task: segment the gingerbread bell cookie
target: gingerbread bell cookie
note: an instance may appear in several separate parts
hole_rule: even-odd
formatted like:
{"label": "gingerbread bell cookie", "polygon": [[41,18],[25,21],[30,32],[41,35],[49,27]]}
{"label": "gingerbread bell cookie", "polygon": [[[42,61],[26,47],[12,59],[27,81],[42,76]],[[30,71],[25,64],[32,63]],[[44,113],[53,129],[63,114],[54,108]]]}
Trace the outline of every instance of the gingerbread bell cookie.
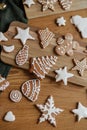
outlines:
{"label": "gingerbread bell cookie", "polygon": [[21,88],[21,90],[24,96],[31,101],[34,102],[38,99],[38,97],[40,90],[40,80],[38,79],[31,79],[33,80],[29,80],[24,83],[23,84]]}
{"label": "gingerbread bell cookie", "polygon": [[53,32],[52,32],[47,28],[43,30],[39,30],[38,33],[39,33],[41,42],[40,43],[42,48],[44,48],[48,46],[55,35]]}
{"label": "gingerbread bell cookie", "polygon": [[22,100],[22,95],[20,91],[18,90],[12,90],[10,93],[10,100],[14,102],[20,102],[21,98]]}
{"label": "gingerbread bell cookie", "polygon": [[28,49],[29,49],[28,45],[24,45],[22,49],[20,50],[16,56],[16,64],[20,66],[24,64],[25,64],[28,59]]}
{"label": "gingerbread bell cookie", "polygon": [[69,10],[72,4],[72,0],[59,0],[61,7],[65,10]]}
{"label": "gingerbread bell cookie", "polygon": [[74,54],[74,50],[77,50],[79,47],[79,43],[78,42],[73,40],[73,35],[69,33],[68,32],[65,36],[65,38],[60,37],[57,41],[57,45],[58,44],[55,48],[55,50],[56,54],[60,55],[64,55],[67,54],[68,56],[72,56]]}
{"label": "gingerbread bell cookie", "polygon": [[0,75],[0,91],[4,91],[10,84],[7,80]]}
{"label": "gingerbread bell cookie", "polygon": [[39,78],[40,79],[46,78],[45,77],[45,75],[48,74],[48,73],[53,66],[53,64],[54,66],[57,60],[57,57],[55,56],[43,56],[41,57],[31,58],[30,63],[30,71],[29,69],[30,72],[35,74],[35,76]]}

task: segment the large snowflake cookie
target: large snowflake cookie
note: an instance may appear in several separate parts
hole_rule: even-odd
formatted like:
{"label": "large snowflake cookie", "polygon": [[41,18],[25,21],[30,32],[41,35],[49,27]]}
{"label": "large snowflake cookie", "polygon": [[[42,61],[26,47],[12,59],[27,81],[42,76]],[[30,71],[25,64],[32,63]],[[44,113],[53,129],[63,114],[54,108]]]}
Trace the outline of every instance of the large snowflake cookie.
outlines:
{"label": "large snowflake cookie", "polygon": [[59,27],[60,26],[65,26],[66,24],[66,19],[65,21],[64,17],[57,18],[57,21],[56,21]]}
{"label": "large snowflake cookie", "polygon": [[48,73],[53,66],[53,64],[54,66],[57,60],[57,57],[55,56],[43,56],[41,57],[31,58],[30,63],[30,72],[35,74],[35,76],[39,78],[40,79],[46,78],[45,77],[45,75],[48,74]]}
{"label": "large snowflake cookie", "polygon": [[20,50],[16,56],[16,64],[20,66],[26,63],[28,59],[28,51],[29,47],[26,45],[25,44],[21,50]]}
{"label": "large snowflake cookie", "polygon": [[34,5],[36,3],[32,0],[26,0],[22,3],[28,6],[30,9],[31,5]]}
{"label": "large snowflake cookie", "polygon": [[71,69],[74,70],[78,70],[80,75],[83,76],[85,70],[87,70],[87,59],[85,58],[80,61],[74,58],[73,60],[76,66]]}
{"label": "large snowflake cookie", "polygon": [[83,118],[87,118],[87,107],[83,106],[79,101],[78,106],[78,108],[77,109],[73,109],[72,111],[74,114],[78,116],[78,121],[79,121]]}
{"label": "large snowflake cookie", "polygon": [[57,3],[57,0],[38,0],[38,2],[42,4],[43,8],[42,11],[46,11],[47,9],[51,9],[53,12],[55,10],[54,5],[56,1]]}
{"label": "large snowflake cookie", "polygon": [[72,4],[72,0],[59,0],[59,1],[61,5],[64,10],[69,10]]}
{"label": "large snowflake cookie", "polygon": [[58,44],[55,48],[55,50],[56,54],[60,55],[64,55],[67,54],[68,56],[72,56],[74,54],[74,50],[78,50],[80,45],[79,44],[78,42],[73,40],[73,35],[71,33],[67,33],[64,37],[65,38],[62,37],[58,38],[57,43]]}
{"label": "large snowflake cookie", "polygon": [[1,31],[0,33],[0,41],[8,41],[8,40]]}
{"label": "large snowflake cookie", "polygon": [[78,15],[74,15],[76,16],[72,16],[71,21],[71,23],[75,25],[79,31],[79,33],[80,31],[83,38],[87,38],[87,17],[85,18],[82,17]]}
{"label": "large snowflake cookie", "polygon": [[60,68],[59,70],[55,70],[55,71],[57,74],[55,78],[56,78],[56,82],[58,82],[62,80],[63,80],[65,86],[66,84],[67,86],[67,79],[73,77],[75,75],[71,73],[68,73],[67,71],[67,67],[64,67],[64,69]]}
{"label": "large snowflake cookie", "polygon": [[0,91],[4,91],[10,84],[7,80],[0,75]]}
{"label": "large snowflake cookie", "polygon": [[35,102],[38,98],[38,97],[40,90],[40,80],[38,79],[31,79],[33,80],[29,80],[24,83],[23,84],[21,88],[21,90],[24,96],[31,101]]}
{"label": "large snowflake cookie", "polygon": [[39,108],[38,109],[42,112],[41,118],[40,116],[39,121],[40,123],[45,121],[48,120],[50,124],[53,124],[51,125],[56,126],[56,123],[55,116],[59,114],[65,110],[59,109],[61,108],[56,108],[54,104],[54,101],[53,96],[49,96],[49,97],[44,105],[40,104],[35,105]]}
{"label": "large snowflake cookie", "polygon": [[55,35],[53,32],[52,32],[47,28],[43,30],[39,30],[38,33],[39,33],[41,42],[40,43],[42,48],[44,48],[48,46]]}
{"label": "large snowflake cookie", "polygon": [[30,35],[30,28],[28,27],[25,29],[23,29],[19,27],[17,27],[18,34],[13,38],[16,39],[20,39],[20,40],[24,46],[26,43],[26,42],[28,39],[35,40],[35,38]]}

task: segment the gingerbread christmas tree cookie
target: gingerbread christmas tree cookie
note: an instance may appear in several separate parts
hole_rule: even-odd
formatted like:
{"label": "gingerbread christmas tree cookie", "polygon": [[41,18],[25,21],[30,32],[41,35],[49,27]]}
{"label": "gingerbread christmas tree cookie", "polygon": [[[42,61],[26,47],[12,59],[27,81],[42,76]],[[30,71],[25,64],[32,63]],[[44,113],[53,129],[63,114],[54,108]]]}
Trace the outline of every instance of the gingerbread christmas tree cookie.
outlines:
{"label": "gingerbread christmas tree cookie", "polygon": [[35,74],[37,78],[38,77],[40,79],[46,78],[45,77],[45,75],[48,74],[48,73],[53,66],[53,64],[54,66],[57,60],[57,57],[55,56],[43,56],[41,57],[31,58],[30,63],[30,71],[29,69],[30,72]]}

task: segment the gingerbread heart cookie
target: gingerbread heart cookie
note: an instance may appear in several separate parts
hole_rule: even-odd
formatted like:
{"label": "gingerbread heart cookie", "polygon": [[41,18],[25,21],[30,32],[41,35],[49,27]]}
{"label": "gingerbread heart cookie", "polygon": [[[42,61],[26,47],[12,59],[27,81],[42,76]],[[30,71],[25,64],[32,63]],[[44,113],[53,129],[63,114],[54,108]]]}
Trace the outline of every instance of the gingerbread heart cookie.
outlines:
{"label": "gingerbread heart cookie", "polygon": [[39,78],[40,79],[41,79],[45,78],[45,74],[49,74],[48,73],[51,68],[52,66],[53,68],[53,66],[56,62],[57,61],[57,57],[55,56],[43,56],[41,57],[31,58],[30,63],[30,71],[29,69],[30,72],[35,74],[35,76]]}
{"label": "gingerbread heart cookie", "polygon": [[24,64],[25,64],[28,59],[28,51],[29,47],[26,45],[25,44],[21,50],[20,50],[16,56],[16,64],[20,66]]}
{"label": "gingerbread heart cookie", "polygon": [[39,98],[38,97],[40,90],[40,80],[38,79],[31,79],[33,80],[29,80],[24,83],[23,84],[21,88],[21,90],[24,96],[28,98],[29,100],[34,102],[35,101]]}
{"label": "gingerbread heart cookie", "polygon": [[58,44],[55,48],[55,50],[56,54],[60,55],[64,55],[67,54],[68,56],[72,56],[74,54],[74,50],[77,50],[79,47],[79,43],[77,41],[73,41],[73,35],[69,33],[68,32],[65,36],[65,38],[60,37],[57,41],[57,45]]}

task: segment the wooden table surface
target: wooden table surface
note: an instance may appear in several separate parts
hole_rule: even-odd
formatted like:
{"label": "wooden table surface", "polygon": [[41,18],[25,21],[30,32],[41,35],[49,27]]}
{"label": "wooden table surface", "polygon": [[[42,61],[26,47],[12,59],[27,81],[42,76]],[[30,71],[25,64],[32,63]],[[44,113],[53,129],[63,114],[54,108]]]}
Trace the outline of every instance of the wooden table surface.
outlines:
{"label": "wooden table surface", "polygon": [[[10,83],[10,85],[0,96],[0,130],[44,130],[83,130],[87,130],[87,119],[83,119],[79,122],[76,121],[76,117],[71,113],[71,110],[76,108],[79,101],[84,105],[87,106],[87,87],[81,87],[76,85],[68,84],[69,85],[65,87],[60,81],[60,83],[56,83],[55,81],[51,79],[46,77],[45,79],[41,81],[41,89],[38,100],[34,103],[33,103],[29,101],[24,97],[22,99],[19,103],[15,103],[11,102],[9,98],[9,94],[12,89],[16,89],[20,90],[20,88],[23,82],[33,78],[32,77],[28,72],[29,71],[24,71],[24,70],[13,67],[12,68],[7,78]],[[55,103],[55,106],[65,110],[63,112],[57,116],[56,117],[57,127],[54,127],[51,125],[46,121],[40,124],[38,124],[38,120],[41,114],[39,110],[35,107],[35,104],[39,103],[40,104],[44,104],[46,100],[49,95],[53,95]],[[47,27],[53,31],[53,32],[58,33],[60,32],[60,29],[65,31],[62,31],[63,34],[67,33],[69,30],[72,34],[73,33],[72,28],[67,28],[67,26],[63,27],[58,27],[55,23],[55,19],[64,14],[60,14],[58,15],[57,15],[46,17],[29,20],[29,25],[42,28]],[[16,117],[16,121],[11,123],[7,122],[1,119],[3,119],[5,112],[12,110]],[[72,15],[76,15],[77,14],[82,16],[85,17],[87,16],[87,10],[81,10],[79,11],[73,12]],[[83,41],[81,38],[81,37],[77,30],[76,30],[73,25],[73,30],[76,32],[75,35],[80,38]],[[69,20],[69,18],[66,19]]]}

